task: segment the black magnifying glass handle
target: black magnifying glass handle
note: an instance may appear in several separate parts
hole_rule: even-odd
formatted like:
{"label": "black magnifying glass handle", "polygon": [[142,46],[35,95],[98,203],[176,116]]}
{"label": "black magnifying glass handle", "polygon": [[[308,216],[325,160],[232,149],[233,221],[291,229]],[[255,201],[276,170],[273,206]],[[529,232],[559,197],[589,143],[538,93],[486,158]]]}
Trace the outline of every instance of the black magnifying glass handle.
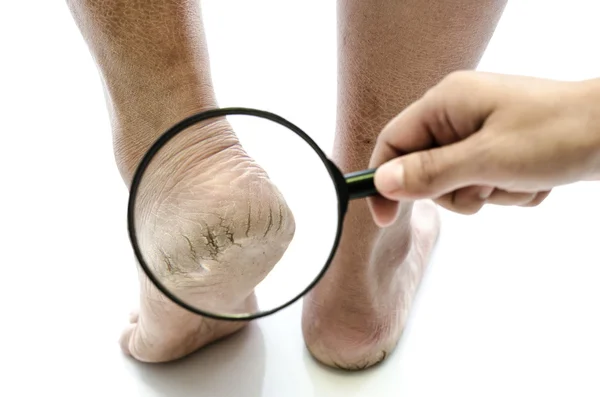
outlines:
{"label": "black magnifying glass handle", "polygon": [[349,200],[359,199],[367,197],[374,196],[379,194],[374,184],[374,175],[376,171],[376,167],[372,169],[368,169],[355,172],[344,175],[344,177],[348,191],[348,196]]}

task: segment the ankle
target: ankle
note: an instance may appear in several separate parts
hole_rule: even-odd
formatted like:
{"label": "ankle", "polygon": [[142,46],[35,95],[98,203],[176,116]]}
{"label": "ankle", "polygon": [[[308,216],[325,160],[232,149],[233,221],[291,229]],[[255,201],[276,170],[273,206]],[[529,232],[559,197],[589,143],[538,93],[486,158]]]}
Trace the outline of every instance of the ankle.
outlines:
{"label": "ankle", "polygon": [[[348,214],[351,219],[348,223],[346,230],[354,235],[348,237],[348,244],[353,245],[354,249],[345,248],[340,250],[340,256],[347,252],[352,254],[355,259],[345,258],[340,258],[346,268],[354,264],[353,275],[347,274],[349,284],[360,283],[356,288],[364,288],[363,283],[367,280],[376,281],[375,289],[380,288],[384,290],[394,285],[393,281],[400,270],[399,263],[404,263],[411,254],[413,246],[414,232],[411,221],[413,204],[401,204],[397,221],[388,227],[382,229],[375,225],[367,208],[357,208],[353,214],[350,210]],[[360,279],[355,276],[356,272],[364,274]],[[359,252],[367,257],[360,258]],[[350,232],[351,228],[356,231]]]}
{"label": "ankle", "polygon": [[115,156],[118,168],[123,178],[127,182],[131,179],[138,163],[149,148],[167,129],[183,119],[196,113],[217,107],[215,97],[211,86],[204,83],[190,73],[174,72],[170,78],[164,79],[157,77],[150,81],[135,79],[121,86],[106,87],[106,95],[113,128],[113,137]]}

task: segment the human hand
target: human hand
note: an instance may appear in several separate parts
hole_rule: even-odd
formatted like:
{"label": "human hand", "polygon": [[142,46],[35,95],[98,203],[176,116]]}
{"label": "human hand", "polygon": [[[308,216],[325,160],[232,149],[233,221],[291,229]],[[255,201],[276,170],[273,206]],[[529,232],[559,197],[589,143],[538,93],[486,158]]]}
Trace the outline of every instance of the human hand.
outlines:
{"label": "human hand", "polygon": [[535,206],[542,202],[554,187],[578,181],[595,179],[600,176],[600,81],[562,82],[528,77],[501,75],[478,72],[457,72],[450,75],[392,120],[381,132],[371,159],[370,167],[379,167],[375,175],[375,185],[382,197],[369,198],[369,202],[376,222],[381,226],[389,225],[395,219],[399,201],[431,198],[446,209],[465,214],[477,213],[484,204]]}

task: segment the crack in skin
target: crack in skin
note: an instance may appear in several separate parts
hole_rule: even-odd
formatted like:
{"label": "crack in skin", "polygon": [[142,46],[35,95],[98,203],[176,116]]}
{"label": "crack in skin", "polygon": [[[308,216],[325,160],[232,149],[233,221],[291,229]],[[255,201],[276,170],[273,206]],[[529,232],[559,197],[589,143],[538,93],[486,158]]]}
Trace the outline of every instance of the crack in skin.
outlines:
{"label": "crack in skin", "polygon": [[224,224],[225,222],[225,218],[219,217],[220,219],[220,225],[224,230],[225,228],[225,236],[230,243],[235,246],[241,247],[241,244],[235,242],[234,233],[231,227],[229,227]]}
{"label": "crack in skin", "polygon": [[387,356],[387,352],[384,350],[382,350],[378,358],[374,361],[365,360],[363,364],[343,365],[335,361],[331,361],[334,367],[341,370],[348,371],[360,371],[379,364],[384,361]]}
{"label": "crack in skin", "polygon": [[191,254],[192,260],[196,261],[197,259],[197,254],[193,246],[191,241],[187,236],[183,235],[183,238],[187,241],[189,249]]}
{"label": "crack in skin", "polygon": [[[181,213],[179,208],[175,207],[164,216],[165,222],[169,227],[181,230],[163,237],[167,239],[154,248],[158,255],[155,272],[170,279],[177,276],[191,277],[190,282],[195,278],[200,283],[199,277],[204,278],[214,271],[220,274],[221,265],[211,270],[213,262],[220,263],[227,259],[227,262],[240,260],[245,261],[243,250],[248,245],[262,244],[271,236],[275,237],[287,227],[285,205],[270,197],[262,200],[256,195],[263,190],[251,183],[247,190],[249,196],[239,210],[239,200],[219,201],[217,207],[188,213]],[[263,226],[263,221],[265,229],[258,231],[257,227]],[[226,263],[224,268],[228,268],[234,263]],[[268,253],[263,249],[262,254],[264,256]],[[277,204],[277,210],[273,207]],[[281,198],[278,194],[276,199]]]}
{"label": "crack in skin", "polygon": [[165,264],[167,267],[168,272],[172,274],[174,273],[174,270],[169,257],[163,250],[159,248],[159,250],[163,258],[162,259]]}
{"label": "crack in skin", "polygon": [[168,273],[173,273],[173,269],[169,259],[170,258],[166,257],[165,256],[164,261],[167,267],[167,270],[170,272]]}
{"label": "crack in skin", "polygon": [[252,201],[248,200],[248,210],[247,227],[245,232],[245,236],[248,237],[249,237],[250,228],[251,222],[251,217],[252,207],[251,202]]}
{"label": "crack in skin", "polygon": [[[162,256],[162,261],[166,266],[168,272],[171,276],[178,275],[185,275],[186,273],[187,272],[181,270],[181,269],[175,267],[170,257],[161,249],[159,249],[160,253]],[[159,270],[154,270],[157,271]]]}
{"label": "crack in skin", "polygon": [[283,224],[283,207],[281,203],[278,203],[279,216],[279,220],[276,232],[278,232],[280,231]]}
{"label": "crack in skin", "polygon": [[[208,259],[218,261],[219,257],[229,248],[232,246],[242,247],[241,243],[236,243],[234,235],[235,230],[231,226],[226,218],[215,213],[209,213],[219,219],[219,223],[209,227],[205,220],[201,229],[201,234],[203,238],[202,245],[205,245],[198,251],[198,247],[194,248],[194,244],[185,235],[184,237],[188,242],[189,247],[192,258],[196,263],[203,259]],[[204,268],[201,263],[198,264]]]}
{"label": "crack in skin", "polygon": [[206,228],[206,232],[204,237],[207,239],[207,246],[209,251],[209,255],[211,259],[216,260],[216,259],[218,255],[219,247],[215,239],[215,236],[210,228]]}
{"label": "crack in skin", "polygon": [[383,362],[387,356],[387,352],[384,350],[383,351],[382,349],[381,356],[378,361],[377,360],[375,364],[377,364]]}
{"label": "crack in skin", "polygon": [[266,230],[263,236],[264,237],[266,237],[270,230],[273,225],[273,213],[270,207],[269,209],[268,218],[268,222]]}

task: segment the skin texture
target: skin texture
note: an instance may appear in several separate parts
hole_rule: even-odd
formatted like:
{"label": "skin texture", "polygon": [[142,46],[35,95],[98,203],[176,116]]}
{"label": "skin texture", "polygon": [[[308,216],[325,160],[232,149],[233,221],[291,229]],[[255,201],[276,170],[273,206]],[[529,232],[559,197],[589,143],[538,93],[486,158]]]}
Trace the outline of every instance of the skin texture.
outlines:
{"label": "skin texture", "polygon": [[[106,92],[107,106],[111,116],[116,161],[125,182],[129,184],[138,161],[153,142],[168,128],[186,116],[217,106],[211,79],[206,41],[202,27],[202,14],[197,0],[184,0],[145,1],[139,0],[67,0],[68,5],[98,67]],[[209,150],[214,153],[229,143],[214,139]]]}
{"label": "skin texture", "polygon": [[[338,2],[339,66],[337,124],[334,159],[345,173],[366,167],[379,132],[388,121],[451,71],[476,67],[506,3],[499,0],[465,0],[446,2],[415,0],[354,0]],[[187,272],[170,273],[175,257],[191,258],[200,252],[212,252],[206,242],[207,233],[219,237],[240,236],[239,246],[227,249],[211,263],[224,287],[209,291],[202,299],[228,291],[227,305],[250,308],[254,303],[250,290],[258,278],[240,278],[231,272],[242,258],[250,257],[260,273],[271,269],[294,232],[294,219],[278,192],[240,146],[228,125],[220,124],[209,134],[192,133],[172,146],[161,161],[162,178],[158,172],[145,186],[142,214],[153,222],[171,222],[175,215],[183,219],[182,236],[158,241],[149,229],[143,242],[150,249],[167,246],[166,254],[156,249],[154,265],[183,288],[194,288],[193,282],[211,284],[211,280],[193,280],[202,262],[192,260],[184,266]],[[127,185],[140,158],[163,130],[190,114],[216,106],[198,1],[152,0],[68,0],[68,4],[96,62],[105,87],[107,103],[112,122],[116,162]],[[365,202],[351,203],[339,250],[330,271],[305,300],[303,311],[303,331],[308,350],[322,363],[348,369],[362,369],[381,361],[394,347],[403,329],[413,297],[438,234],[439,222],[433,203],[425,201],[401,206],[400,216],[394,225],[382,231],[372,221]],[[141,275],[140,314],[133,314],[122,338],[123,351],[142,361],[167,361],[181,357],[239,329],[245,324],[207,320],[189,313],[170,303]],[[207,176],[186,184],[163,175],[187,175],[207,169]],[[223,206],[197,199],[209,190],[230,200]],[[269,223],[264,214],[282,214],[278,231],[265,233]],[[249,203],[246,212],[232,212],[236,199]],[[182,161],[178,156],[194,148],[191,160]]]}
{"label": "skin texture", "polygon": [[[148,171],[140,189],[138,212],[141,250],[148,253],[151,267],[166,285],[173,286],[180,297],[194,297],[201,306],[219,303],[213,310],[239,311],[253,310],[255,299],[251,289],[277,263],[294,234],[294,218],[281,195],[262,170],[243,150],[229,125],[222,120],[204,128],[194,127],[178,136],[162,150]],[[125,183],[129,184],[138,163],[151,144],[169,127],[189,115],[217,106],[208,67],[208,57],[198,1],[145,1],[115,0],[102,1],[72,0],[68,4],[97,64],[104,84],[107,104],[112,121],[115,158]],[[164,297],[140,271],[140,309],[132,314],[121,338],[122,351],[142,361],[153,362],[170,361],[184,356],[211,342],[241,329],[246,323],[209,320],[187,312]],[[242,276],[233,269],[253,269]],[[161,233],[156,230],[178,230],[175,234]]]}
{"label": "skin texture", "polygon": [[[600,81],[596,79],[577,82],[566,82],[543,79],[476,72],[458,72],[450,75],[388,124],[380,135],[369,165],[381,168],[376,172],[375,182],[378,189],[387,200],[372,200],[372,207],[377,223],[383,226],[393,221],[399,200],[431,198],[448,209],[461,213],[474,214],[486,204],[536,206],[542,202],[554,187],[579,181],[597,179],[600,173]],[[481,183],[491,188],[485,197],[468,193]]]}
{"label": "skin texture", "polygon": [[[339,0],[338,5],[338,84],[337,131],[334,150],[334,160],[345,173],[366,168],[378,135],[387,122],[453,70],[474,68],[482,55],[505,6],[505,1],[489,0],[464,0],[449,2],[414,0]],[[384,359],[395,347],[406,322],[410,307],[438,233],[439,222],[435,208],[427,201],[402,205],[396,223],[382,230],[373,222],[365,200],[350,203],[339,249],[329,271],[313,291],[304,300],[303,331],[307,347],[316,359],[328,365],[352,370],[366,368]]]}

